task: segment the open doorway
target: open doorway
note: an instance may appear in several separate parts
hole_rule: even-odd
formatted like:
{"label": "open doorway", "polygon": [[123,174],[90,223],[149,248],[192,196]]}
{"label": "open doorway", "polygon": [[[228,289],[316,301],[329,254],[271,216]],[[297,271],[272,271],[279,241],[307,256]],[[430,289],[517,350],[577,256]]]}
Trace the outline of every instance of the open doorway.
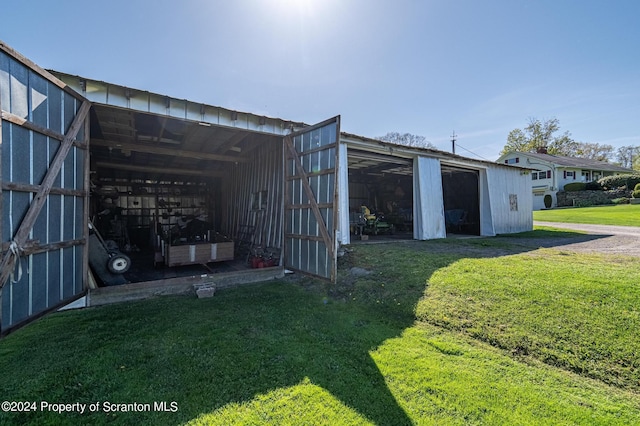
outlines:
{"label": "open doorway", "polygon": [[443,164],[441,168],[442,172],[442,179],[444,206],[445,222],[447,233],[452,234],[480,235],[479,180],[479,172],[474,170],[448,166]]}
{"label": "open doorway", "polygon": [[369,152],[351,148],[347,150],[348,162],[349,198],[349,214],[350,232],[353,240],[384,239],[413,239],[413,160],[409,158],[403,158]]}
{"label": "open doorway", "polygon": [[[282,140],[279,136],[220,126],[113,106],[93,104],[91,120],[91,179],[92,187],[90,217],[94,227],[90,241],[90,264],[98,285],[105,286],[141,282],[164,281],[187,276],[203,276],[240,271],[254,267],[273,267],[280,266],[283,212]],[[120,260],[114,272],[104,261],[105,251],[107,256],[120,253],[130,263]],[[251,263],[252,251],[264,261]]]}

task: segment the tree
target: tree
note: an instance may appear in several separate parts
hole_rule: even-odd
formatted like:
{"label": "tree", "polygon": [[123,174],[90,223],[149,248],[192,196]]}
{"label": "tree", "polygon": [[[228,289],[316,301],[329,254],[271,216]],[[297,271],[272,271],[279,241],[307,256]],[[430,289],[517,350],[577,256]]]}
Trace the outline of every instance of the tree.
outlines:
{"label": "tree", "polygon": [[608,161],[613,157],[614,151],[613,146],[606,144],[578,142],[572,139],[570,133],[566,131],[558,136],[557,134],[560,129],[559,120],[556,118],[549,119],[543,122],[535,118],[529,118],[529,124],[523,129],[515,129],[510,132],[507,138],[507,143],[501,152],[502,155],[512,151],[525,152],[536,152],[544,147],[549,154],[564,156],[586,158],[602,161]]}
{"label": "tree", "polygon": [[578,143],[577,151],[574,156],[582,158],[587,158],[600,161],[609,161],[612,157],[613,159],[614,147],[608,144],[588,143]]}
{"label": "tree", "polygon": [[623,146],[619,147],[616,153],[616,160],[622,167],[631,168],[636,170],[640,169],[640,146]]}
{"label": "tree", "polygon": [[565,131],[562,135],[555,135],[560,129],[558,118],[549,119],[543,122],[535,118],[529,118],[529,124],[523,129],[515,129],[510,132],[507,138],[507,143],[502,150],[501,154],[515,151],[520,152],[535,152],[542,148],[546,148],[549,154],[565,155],[576,150],[576,142],[570,137],[570,133]]}
{"label": "tree", "polygon": [[427,141],[425,137],[423,136],[406,133],[402,134],[398,132],[388,132],[386,135],[378,137],[376,139],[397,144],[402,145],[413,147],[428,148],[435,149],[436,147],[434,145]]}

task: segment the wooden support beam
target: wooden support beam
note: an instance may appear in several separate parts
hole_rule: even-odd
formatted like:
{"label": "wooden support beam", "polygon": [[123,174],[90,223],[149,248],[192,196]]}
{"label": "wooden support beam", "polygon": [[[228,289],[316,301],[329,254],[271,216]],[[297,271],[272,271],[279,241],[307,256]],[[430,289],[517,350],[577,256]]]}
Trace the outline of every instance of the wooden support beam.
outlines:
{"label": "wooden support beam", "polygon": [[240,131],[230,138],[225,142],[221,144],[218,148],[220,152],[225,152],[234,147],[243,141],[248,135],[248,133],[242,132],[240,132]]}
{"label": "wooden support beam", "polygon": [[[42,185],[34,185],[11,182],[2,182],[2,190],[13,191],[25,192],[38,193],[41,189]],[[84,197],[88,195],[87,191],[81,190],[76,190],[61,188],[51,188],[49,191],[50,194],[71,196]]]}
{"label": "wooden support beam", "polygon": [[[17,125],[60,141],[64,140],[65,136],[59,133],[43,127],[37,125],[30,122],[25,119],[13,114],[6,111],[1,111],[1,118],[4,120]],[[82,142],[73,140],[75,141],[72,141],[73,145],[77,147],[82,149],[86,149],[87,145]]]}
{"label": "wooden support beam", "polygon": [[68,92],[76,93],[68,87],[66,83],[63,82],[56,77],[54,75],[43,69],[33,62],[0,40],[0,49],[6,52],[10,56],[11,56],[20,62],[33,71],[39,74],[51,83]]}
{"label": "wooden support beam", "polygon": [[151,154],[163,155],[175,157],[191,158],[201,160],[210,160],[228,162],[234,162],[243,163],[248,161],[248,159],[244,157],[240,157],[207,153],[181,150],[176,148],[168,148],[149,145],[109,141],[100,139],[91,139],[91,145],[94,146],[107,147]]}
{"label": "wooden support beam", "polygon": [[[21,249],[23,249],[22,254],[25,256],[52,251],[56,251],[62,249],[82,245],[86,243],[86,239],[80,239],[58,242],[59,243],[42,244],[37,240],[27,240]],[[4,242],[1,246],[3,251],[8,250],[9,248],[9,243]]]}
{"label": "wooden support beam", "polygon": [[206,176],[204,177],[221,177],[227,175],[224,171],[185,169],[181,169],[161,167],[141,166],[129,164],[102,162],[96,162],[96,167],[101,168],[148,173],[166,174],[173,175]]}

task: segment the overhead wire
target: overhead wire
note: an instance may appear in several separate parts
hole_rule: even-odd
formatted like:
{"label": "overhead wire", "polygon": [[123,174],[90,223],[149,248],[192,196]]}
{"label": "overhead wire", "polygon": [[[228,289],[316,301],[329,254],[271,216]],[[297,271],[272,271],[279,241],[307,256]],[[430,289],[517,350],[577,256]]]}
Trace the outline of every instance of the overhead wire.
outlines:
{"label": "overhead wire", "polygon": [[466,151],[486,161],[492,161],[476,153],[471,151],[468,149],[464,147],[459,144],[456,144],[456,147],[461,148]]}

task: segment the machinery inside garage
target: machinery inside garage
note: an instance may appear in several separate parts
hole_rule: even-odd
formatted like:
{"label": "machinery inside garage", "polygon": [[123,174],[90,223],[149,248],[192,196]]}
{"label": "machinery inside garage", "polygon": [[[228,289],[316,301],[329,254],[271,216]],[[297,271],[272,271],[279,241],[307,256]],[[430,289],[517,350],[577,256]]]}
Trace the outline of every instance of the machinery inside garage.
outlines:
{"label": "machinery inside garage", "polygon": [[412,238],[413,224],[413,159],[397,157],[354,149],[348,149],[350,232],[355,235],[392,235],[399,237]]}
{"label": "machinery inside garage", "polygon": [[[110,285],[165,279],[185,274],[225,272],[247,267],[248,251],[261,246],[261,256],[269,259],[268,267],[279,263],[280,240],[268,229],[267,216],[275,216],[281,197],[277,179],[270,179],[270,169],[282,169],[282,141],[281,137],[145,112],[93,103],[90,122],[91,196],[90,219],[94,227],[90,241],[90,264],[99,284]],[[264,169],[260,179],[244,171],[260,172],[260,168]],[[105,268],[105,253],[112,258]]]}

